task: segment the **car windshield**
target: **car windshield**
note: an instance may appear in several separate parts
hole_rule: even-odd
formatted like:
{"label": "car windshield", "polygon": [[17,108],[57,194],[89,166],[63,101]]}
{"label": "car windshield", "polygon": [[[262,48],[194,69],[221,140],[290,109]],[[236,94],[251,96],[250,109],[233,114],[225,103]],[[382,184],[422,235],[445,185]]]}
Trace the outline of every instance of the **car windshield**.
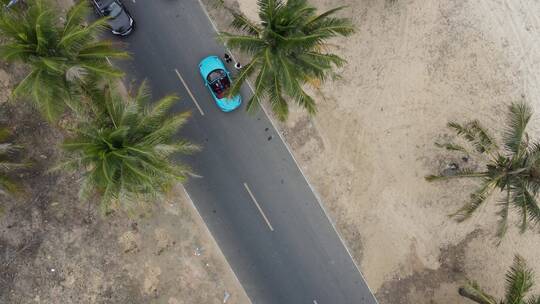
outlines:
{"label": "car windshield", "polygon": [[213,71],[207,76],[207,80],[212,90],[219,99],[223,98],[227,89],[230,87],[230,82],[229,78],[224,70],[220,69],[217,69]]}
{"label": "car windshield", "polygon": [[222,69],[216,69],[209,73],[207,77],[207,81],[210,83],[214,81],[215,80],[225,77],[226,75],[225,71]]}
{"label": "car windshield", "polygon": [[122,8],[114,1],[113,2],[103,9],[102,11],[105,16],[108,16],[114,18],[118,16],[122,12]]}

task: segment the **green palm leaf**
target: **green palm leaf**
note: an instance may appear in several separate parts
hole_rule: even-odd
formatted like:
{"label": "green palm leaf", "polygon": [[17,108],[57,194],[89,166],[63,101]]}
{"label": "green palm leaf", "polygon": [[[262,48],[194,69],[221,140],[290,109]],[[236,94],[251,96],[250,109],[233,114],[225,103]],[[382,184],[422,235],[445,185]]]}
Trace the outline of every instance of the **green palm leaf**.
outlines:
{"label": "green palm leaf", "polygon": [[[92,77],[110,78],[122,76],[120,71],[108,65],[107,58],[127,58],[127,53],[114,49],[110,42],[102,42],[97,40],[98,35],[105,25],[105,20],[100,20],[87,24],[86,19],[90,10],[86,1],[80,1],[70,9],[63,22],[58,22],[61,18],[54,6],[46,0],[29,0],[27,4],[27,10],[16,10],[9,13],[0,14],[0,33],[8,39],[0,47],[0,56],[5,60],[22,62],[30,68],[29,75],[14,89],[14,94],[30,96],[36,106],[48,120],[55,121],[64,111],[66,103],[72,109],[78,108],[72,98],[83,82]],[[80,70],[79,77],[73,77],[73,71]]]}
{"label": "green palm leaf", "polygon": [[506,274],[505,279],[506,281],[505,294],[504,300],[498,301],[492,296],[483,291],[477,283],[473,281],[464,286],[459,289],[459,294],[479,304],[526,304],[536,304],[540,303],[540,296],[533,296],[526,300],[525,298],[534,285],[534,273],[526,264],[523,258],[518,255],[515,255],[513,264],[510,269]]}
{"label": "green palm leaf", "polygon": [[470,201],[459,209],[459,210],[451,215],[452,217],[456,217],[459,222],[463,221],[469,218],[487,199],[492,192],[496,187],[498,180],[494,179],[485,179],[480,187],[474,192],[470,196]]}
{"label": "green palm leaf", "polygon": [[249,70],[241,73],[229,94],[237,93],[242,83],[253,73],[258,73],[255,83],[254,96],[250,98],[247,109],[252,110],[259,101],[267,96],[272,109],[280,120],[285,120],[289,112],[289,100],[307,110],[310,115],[316,113],[316,106],[313,98],[306,93],[303,87],[315,79],[319,81],[325,81],[329,75],[333,75],[333,69],[343,65],[345,60],[336,55],[321,52],[327,40],[337,36],[347,36],[352,34],[354,30],[350,19],[332,17],[344,7],[335,8],[318,15],[316,9],[304,0],[258,0],[260,22],[258,24],[249,20],[243,15],[233,13],[234,19],[231,26],[244,34],[237,34],[222,32],[219,36],[230,48],[238,50],[252,56],[250,64],[244,68]]}
{"label": "green palm leaf", "polygon": [[[469,168],[462,169],[451,175],[432,175],[426,176],[426,180],[431,181],[446,179],[468,177],[483,179],[482,186],[471,195],[471,200],[456,213],[457,219],[461,221],[470,217],[484,203],[491,192],[498,188],[502,192],[506,194],[506,199],[499,204],[500,208],[498,212],[499,220],[496,234],[499,239],[503,237],[508,227],[507,221],[510,210],[515,210],[520,216],[520,227],[522,233],[530,226],[537,226],[540,222],[540,208],[536,198],[540,189],[540,143],[530,142],[525,129],[532,116],[532,111],[528,105],[520,103],[509,105],[509,118],[503,135],[504,141],[504,148],[499,148],[492,137],[476,120],[463,124],[452,122],[447,125],[473,147],[478,156],[488,156],[485,160],[485,170],[473,170]],[[436,145],[450,150],[468,153],[466,147],[460,144],[449,143]]]}
{"label": "green palm leaf", "polygon": [[8,138],[10,134],[9,129],[2,127],[0,130],[0,139],[3,141],[0,145],[0,194],[5,195],[14,194],[18,192],[20,188],[15,181],[11,178],[11,174],[17,170],[28,167],[28,164],[19,162],[13,161],[13,155],[18,151],[22,150],[22,147],[9,142],[4,142]]}
{"label": "green palm leaf", "polygon": [[477,282],[473,281],[468,283],[468,284],[464,286],[459,288],[459,294],[477,303],[482,304],[498,304],[494,297],[488,294],[483,290],[480,287]]}
{"label": "green palm leaf", "polygon": [[517,155],[522,153],[522,152],[527,146],[527,142],[523,139],[527,137],[525,130],[528,123],[532,115],[532,110],[527,104],[523,103],[516,104],[512,104],[510,107],[510,112],[508,120],[508,127],[504,135],[504,142],[506,147]]}
{"label": "green palm leaf", "polygon": [[64,142],[63,147],[71,155],[62,167],[69,169],[82,168],[84,179],[81,189],[81,197],[87,198],[95,194],[100,195],[102,208],[107,211],[121,201],[152,198],[163,193],[175,182],[185,180],[190,168],[183,165],[174,163],[171,158],[176,154],[188,154],[197,151],[197,146],[181,139],[176,139],[178,131],[188,118],[189,113],[170,114],[170,109],[176,100],[175,96],[166,96],[152,105],[141,103],[149,100],[150,94],[145,82],[136,91],[136,95],[123,98],[116,91],[112,85],[107,85],[102,90],[90,89],[94,103],[87,114],[90,119],[81,122],[74,132],[74,137]]}
{"label": "green palm leaf", "polygon": [[526,295],[534,285],[533,274],[532,270],[528,268],[523,258],[519,256],[515,256],[513,264],[509,270],[506,275],[506,292],[505,303],[512,304],[517,304],[522,303]]}

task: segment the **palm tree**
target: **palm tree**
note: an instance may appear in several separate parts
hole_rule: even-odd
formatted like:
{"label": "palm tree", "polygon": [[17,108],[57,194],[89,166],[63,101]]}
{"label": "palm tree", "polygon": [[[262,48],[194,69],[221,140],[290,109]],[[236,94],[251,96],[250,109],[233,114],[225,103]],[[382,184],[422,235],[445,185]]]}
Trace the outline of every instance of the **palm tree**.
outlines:
{"label": "palm tree", "polygon": [[234,20],[231,26],[245,34],[220,33],[220,37],[228,47],[242,51],[251,56],[251,61],[243,67],[228,94],[233,95],[238,93],[243,82],[253,73],[258,72],[254,85],[254,94],[248,103],[248,111],[264,97],[268,97],[273,110],[279,119],[285,120],[288,114],[288,97],[312,114],[316,113],[316,106],[313,98],[306,93],[303,88],[305,84],[314,84],[325,80],[333,74],[333,68],[342,66],[346,61],[335,54],[331,54],[326,51],[326,41],[332,37],[351,35],[354,30],[350,19],[331,17],[344,7],[335,8],[318,15],[315,8],[309,5],[306,0],[258,0],[260,22],[257,24],[241,14],[233,13]]}
{"label": "palm tree", "polygon": [[150,94],[145,82],[138,89],[136,93],[124,98],[118,94],[113,86],[109,84],[102,89],[92,89],[89,95],[93,101],[90,113],[80,116],[91,117],[80,123],[74,131],[74,136],[64,142],[63,147],[71,156],[63,166],[83,171],[83,184],[80,195],[84,198],[96,193],[101,196],[102,207],[107,211],[112,203],[122,203],[133,199],[154,197],[164,192],[176,181],[183,181],[190,170],[186,166],[172,163],[171,156],[176,153],[188,154],[198,149],[186,141],[175,138],[178,130],[187,120],[189,112],[169,116],[168,112],[177,98],[173,96],[167,96],[158,101],[153,106],[149,105]]}
{"label": "palm tree", "polygon": [[534,274],[532,270],[528,268],[523,258],[519,256],[515,256],[513,265],[507,273],[506,276],[506,287],[504,299],[498,301],[492,296],[488,294],[480,288],[477,282],[471,282],[459,289],[459,294],[479,304],[540,304],[540,295],[532,296],[526,299],[527,293],[530,291],[534,284]]}
{"label": "palm tree", "polygon": [[[537,224],[540,220],[540,209],[536,197],[540,188],[540,142],[531,141],[525,130],[532,115],[532,109],[526,104],[522,103],[509,105],[509,113],[506,130],[503,137],[503,147],[498,146],[491,135],[475,120],[464,125],[452,122],[447,125],[460,136],[471,144],[474,152],[485,158],[485,170],[458,169],[452,175],[432,175],[425,177],[429,181],[456,178],[477,178],[482,182],[477,190],[471,194],[471,200],[453,215],[457,217],[458,221],[462,221],[470,217],[487,199],[494,190],[498,189],[504,193],[505,198],[500,204],[498,229],[497,236],[501,238],[506,233],[509,210],[511,206],[520,214],[521,232],[525,231],[530,223]],[[468,149],[461,145],[453,143],[447,143],[440,146],[453,151],[469,154]]]}
{"label": "palm tree", "polygon": [[0,58],[10,61],[21,62],[30,67],[30,73],[18,84],[13,93],[31,96],[35,104],[47,119],[53,121],[64,111],[65,105],[76,106],[71,97],[76,83],[84,80],[86,75],[97,75],[101,77],[113,77],[122,76],[121,72],[108,64],[107,58],[124,58],[128,56],[125,52],[114,49],[110,41],[98,41],[96,37],[106,24],[103,19],[86,25],[86,21],[89,11],[86,1],[81,1],[70,9],[64,19],[60,16],[52,5],[45,0],[30,0],[26,9],[11,10],[0,13],[0,33],[8,39],[0,48]]}
{"label": "palm tree", "polygon": [[21,149],[21,146],[15,145],[6,141],[7,137],[11,134],[7,128],[0,128],[0,195],[14,194],[19,188],[15,182],[10,178],[9,173],[11,173],[17,169],[22,168],[26,166],[25,164],[12,161],[11,157],[13,153]]}

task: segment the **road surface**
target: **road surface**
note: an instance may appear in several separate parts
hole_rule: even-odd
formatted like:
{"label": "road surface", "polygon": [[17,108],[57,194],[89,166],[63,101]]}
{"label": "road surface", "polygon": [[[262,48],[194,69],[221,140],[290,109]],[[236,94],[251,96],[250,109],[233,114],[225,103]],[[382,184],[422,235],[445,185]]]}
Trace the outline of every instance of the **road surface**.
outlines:
{"label": "road surface", "polygon": [[[231,113],[223,113],[218,110],[198,73],[198,63],[205,56],[224,53],[224,48],[215,39],[215,32],[207,16],[197,0],[124,0],[137,23],[135,31],[125,39],[134,60],[119,63],[126,72],[129,81],[147,79],[156,98],[173,92],[182,97],[173,110],[178,111],[190,110],[193,114],[190,122],[181,132],[182,136],[204,147],[197,155],[182,158],[201,178],[192,178],[184,185],[248,295],[254,304],[330,304],[377,303],[291,155],[264,113],[247,114],[243,108]],[[251,92],[246,86],[242,93],[245,101]]]}

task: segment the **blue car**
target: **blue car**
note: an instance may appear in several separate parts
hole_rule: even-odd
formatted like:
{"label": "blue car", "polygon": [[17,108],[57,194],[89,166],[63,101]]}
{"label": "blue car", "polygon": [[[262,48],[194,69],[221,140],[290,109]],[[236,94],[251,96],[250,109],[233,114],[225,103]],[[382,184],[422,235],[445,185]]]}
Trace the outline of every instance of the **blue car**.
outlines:
{"label": "blue car", "polygon": [[237,95],[230,98],[226,97],[228,88],[229,90],[231,83],[230,73],[218,56],[210,56],[205,58],[200,62],[199,67],[200,72],[206,87],[208,88],[218,107],[224,112],[230,112],[238,108],[242,104],[241,96]]}

